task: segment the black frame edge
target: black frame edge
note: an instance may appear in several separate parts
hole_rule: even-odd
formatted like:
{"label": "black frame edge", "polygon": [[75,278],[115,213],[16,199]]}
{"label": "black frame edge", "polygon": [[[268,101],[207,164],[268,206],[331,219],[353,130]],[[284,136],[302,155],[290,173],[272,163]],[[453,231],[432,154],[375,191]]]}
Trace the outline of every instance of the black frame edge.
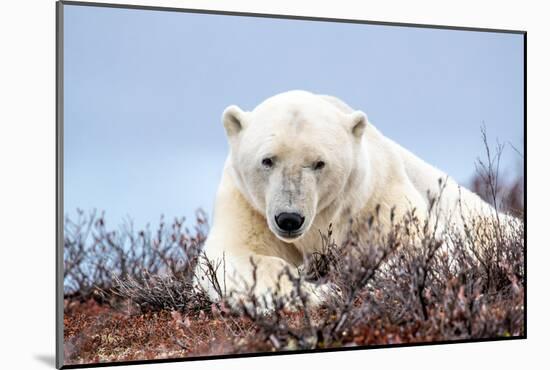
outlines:
{"label": "black frame edge", "polygon": [[63,2],[59,1],[55,3],[56,19],[56,73],[56,134],[55,147],[56,152],[55,156],[56,164],[56,207],[55,211],[56,223],[56,237],[55,241],[56,247],[56,313],[55,364],[56,368],[62,368],[64,364],[64,323],[63,296],[64,292],[63,285],[63,208],[63,118],[63,70],[64,66],[63,59],[63,24],[64,20],[63,15]]}
{"label": "black frame edge", "polygon": [[173,358],[111,362],[107,362],[80,364],[71,364],[62,367],[62,369],[68,369],[91,368],[115,366],[140,365],[199,361],[262,357],[280,356],[323,353],[357,351],[387,349],[418,347],[446,345],[467,344],[477,344],[491,342],[522,340],[526,339],[525,335],[521,336],[492,338],[470,339],[430,342],[376,345],[368,346],[345,347],[305,350],[297,350],[278,352],[258,352],[235,354],[199,356],[184,358]]}
{"label": "black frame edge", "polygon": [[310,21],[319,21],[343,23],[368,24],[373,25],[407,27],[418,28],[439,29],[465,31],[522,34],[527,32],[524,30],[499,29],[475,27],[426,24],[402,22],[378,21],[343,18],[334,18],[314,16],[308,16],[284,14],[262,13],[206,9],[194,8],[184,8],[168,7],[149,5],[134,5],[122,3],[111,3],[91,2],[67,0],[60,0],[60,2],[66,5],[125,9],[175,12],[192,13],[216,15],[241,16],[266,18],[281,19],[288,19]]}
{"label": "black frame edge", "polygon": [[524,279],[524,335],[527,340],[527,248],[527,177],[527,103],[527,32],[523,32],[524,54],[524,66],[523,64],[524,82],[523,86],[524,88],[524,118],[523,122],[524,134],[524,151],[523,155],[524,159],[524,210],[524,269],[525,274]]}

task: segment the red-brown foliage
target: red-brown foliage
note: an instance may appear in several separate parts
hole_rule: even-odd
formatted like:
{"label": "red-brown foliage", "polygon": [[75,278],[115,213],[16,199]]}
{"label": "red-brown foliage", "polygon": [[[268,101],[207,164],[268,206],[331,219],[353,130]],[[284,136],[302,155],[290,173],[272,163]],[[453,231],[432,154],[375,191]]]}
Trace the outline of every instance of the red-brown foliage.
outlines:
{"label": "red-brown foliage", "polygon": [[[158,230],[134,231],[130,224],[118,230],[107,230],[103,216],[79,214],[77,221],[66,220],[64,263],[65,300],[64,315],[65,364],[74,364],[293,350],[524,336],[525,332],[525,306],[524,224],[520,219],[494,220],[466,223],[464,230],[449,230],[443,237],[454,246],[451,250],[442,250],[442,238],[426,232],[419,238],[411,236],[424,228],[412,214],[385,234],[377,229],[375,216],[364,226],[369,228],[367,241],[350,234],[347,243],[338,246],[332,241],[330,229],[323,237],[320,252],[308,257],[298,276],[285,272],[295,287],[291,298],[272,296],[273,309],[266,313],[261,304],[249,291],[242,292],[247,299],[239,303],[215,302],[191,284],[197,263],[212,263],[199,257],[208,229],[205,215],[199,212],[195,227],[190,231],[179,218],[168,226],[162,220]],[[488,154],[488,165],[481,165],[473,188],[492,204],[519,216],[523,215],[523,181],[520,177],[508,187],[500,185],[494,171],[499,159]],[[324,308],[310,309],[307,296],[300,288],[304,280],[320,284],[330,284],[338,294],[327,298]],[[288,311],[289,303],[296,310]]]}

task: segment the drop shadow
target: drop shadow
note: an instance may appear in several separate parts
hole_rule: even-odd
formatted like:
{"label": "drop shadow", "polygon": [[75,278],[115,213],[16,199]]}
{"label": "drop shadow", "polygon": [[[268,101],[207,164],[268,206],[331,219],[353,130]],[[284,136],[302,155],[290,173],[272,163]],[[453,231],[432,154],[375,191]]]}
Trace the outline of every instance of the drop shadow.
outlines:
{"label": "drop shadow", "polygon": [[54,355],[46,354],[40,354],[36,355],[36,353],[34,356],[35,360],[36,360],[42,363],[51,367],[51,368],[55,368],[55,357]]}

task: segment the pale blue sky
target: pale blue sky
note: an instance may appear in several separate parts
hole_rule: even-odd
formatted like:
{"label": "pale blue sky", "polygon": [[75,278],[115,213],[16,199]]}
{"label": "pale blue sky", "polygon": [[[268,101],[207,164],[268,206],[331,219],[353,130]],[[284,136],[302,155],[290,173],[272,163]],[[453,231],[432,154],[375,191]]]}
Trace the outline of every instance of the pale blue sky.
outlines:
{"label": "pale blue sky", "polygon": [[[196,208],[203,207],[210,215],[223,164],[228,149],[220,117],[224,108],[233,103],[249,110],[269,96],[291,89],[301,89],[338,96],[355,108],[363,110],[384,134],[465,184],[473,174],[475,159],[483,153],[479,127],[485,122],[490,139],[510,142],[523,153],[523,35],[511,34],[242,17],[65,5],[64,23],[64,129],[64,191],[65,215],[74,216],[76,208],[105,210],[108,224],[115,225],[130,216],[139,228],[149,222],[156,224],[162,213],[169,219],[175,216],[192,217]],[[508,146],[502,165],[511,172],[522,159]]]}

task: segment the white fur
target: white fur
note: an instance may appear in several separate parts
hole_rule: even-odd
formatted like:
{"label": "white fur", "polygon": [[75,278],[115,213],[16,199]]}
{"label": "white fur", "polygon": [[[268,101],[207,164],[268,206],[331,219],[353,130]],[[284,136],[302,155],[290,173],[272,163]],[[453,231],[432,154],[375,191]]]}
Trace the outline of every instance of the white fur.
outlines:
{"label": "white fur", "polygon": [[[464,211],[487,215],[494,214],[494,209],[443,173],[384,136],[368,121],[364,113],[354,110],[337,98],[300,91],[290,91],[269,98],[249,113],[235,106],[228,107],[223,114],[223,121],[228,137],[230,148],[217,194],[212,228],[205,245],[205,253],[210,260],[224,260],[225,274],[217,274],[228,292],[234,289],[242,290],[244,285],[252,282],[251,257],[258,266],[256,293],[260,295],[275,289],[275,284],[282,269],[286,267],[295,272],[306,257],[320,248],[320,231],[325,233],[331,223],[336,241],[341,241],[349,231],[350,220],[366,220],[378,207],[382,223],[389,223],[390,210],[394,208],[397,219],[414,207],[419,218],[426,217],[430,197],[440,193],[440,178],[445,185],[440,200],[440,211],[448,215],[447,223],[460,224],[459,198]],[[274,220],[276,213],[289,211],[303,214],[305,221],[300,234],[292,236],[281,234]],[[306,283],[305,288],[311,294],[314,304],[321,301],[324,287]],[[212,287],[199,270],[197,281],[208,290],[213,298],[217,298]],[[283,279],[279,294],[288,294],[291,288],[290,282]],[[274,158],[272,168],[263,167],[262,158]],[[317,171],[312,167],[319,159],[327,163],[323,169]]]}

